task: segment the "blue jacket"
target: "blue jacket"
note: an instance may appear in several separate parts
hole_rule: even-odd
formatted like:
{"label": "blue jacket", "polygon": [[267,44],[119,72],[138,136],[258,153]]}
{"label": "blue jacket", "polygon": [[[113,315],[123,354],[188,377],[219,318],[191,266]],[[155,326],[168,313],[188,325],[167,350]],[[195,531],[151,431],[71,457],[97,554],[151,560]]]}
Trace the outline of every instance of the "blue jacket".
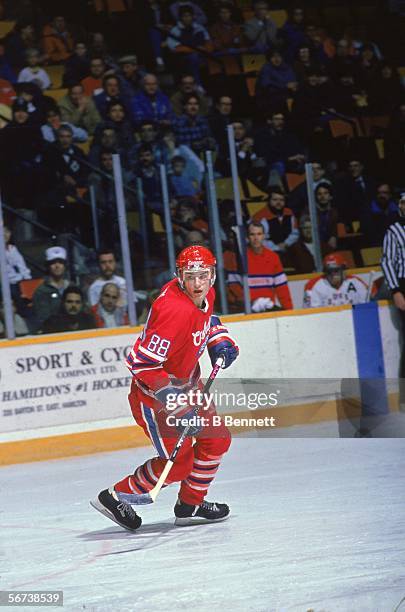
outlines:
{"label": "blue jacket", "polygon": [[283,62],[280,66],[276,67],[269,62],[264,65],[259,74],[257,85],[258,91],[268,89],[272,89],[283,90],[287,88],[287,83],[298,80],[292,68],[287,63]]}
{"label": "blue jacket", "polygon": [[150,98],[142,91],[133,97],[131,107],[133,120],[135,124],[139,124],[145,120],[150,120],[157,122],[164,120],[172,121],[173,117],[173,112],[169,98],[159,90],[156,94],[155,103],[153,106]]}

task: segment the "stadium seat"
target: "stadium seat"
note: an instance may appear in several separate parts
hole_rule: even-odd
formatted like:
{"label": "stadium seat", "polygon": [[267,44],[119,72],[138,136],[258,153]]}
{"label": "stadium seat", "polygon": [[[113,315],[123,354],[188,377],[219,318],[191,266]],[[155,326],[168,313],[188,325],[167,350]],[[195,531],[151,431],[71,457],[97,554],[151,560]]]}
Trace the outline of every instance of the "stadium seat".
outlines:
{"label": "stadium seat", "polygon": [[44,278],[38,278],[36,279],[21,280],[19,284],[21,292],[21,297],[28,300],[32,300],[33,295],[38,286],[44,282]]}
{"label": "stadium seat", "polygon": [[[215,179],[215,185],[217,197],[218,200],[222,200],[227,199],[233,200],[234,198],[232,183],[232,179],[230,178]],[[243,190],[239,179],[239,189],[240,197],[243,198]]]}
{"label": "stadium seat", "polygon": [[79,148],[87,155],[88,155],[93,139],[91,136],[87,141],[79,143],[76,143]]}
{"label": "stadium seat", "polygon": [[337,232],[338,238],[354,238],[358,237],[362,235],[359,230],[360,228],[360,221],[352,221],[351,228],[348,229],[345,224],[341,222],[337,223]]}
{"label": "stadium seat", "polygon": [[4,38],[5,37],[14,29],[16,21],[0,21],[0,39]]}
{"label": "stadium seat", "polygon": [[348,250],[344,250],[340,251],[339,249],[339,252],[344,258],[346,262],[348,268],[355,268],[356,266],[352,251]]}
{"label": "stadium seat", "polygon": [[380,160],[385,159],[385,146],[384,139],[382,138],[377,138],[379,139],[375,139],[375,144],[377,152],[378,158]]}
{"label": "stadium seat", "polygon": [[139,214],[139,213],[135,211],[130,211],[132,212],[127,212],[126,219],[127,217],[127,225],[129,230],[137,231],[140,229]]}
{"label": "stadium seat", "polygon": [[263,209],[263,202],[261,202],[247,201],[246,204],[250,217],[253,218],[255,214],[259,211]]}
{"label": "stadium seat", "polygon": [[44,93],[45,95],[50,97],[56,101],[57,102],[67,94],[68,90],[69,89],[62,88],[60,89],[55,89],[45,90]]}
{"label": "stadium seat", "polygon": [[280,28],[284,25],[287,20],[288,15],[286,10],[280,9],[282,10],[272,10],[270,11],[270,15],[273,20],[276,24],[278,28]]}
{"label": "stadium seat", "polygon": [[262,54],[242,54],[242,68],[244,73],[253,73],[257,74],[261,69],[266,62],[266,57]]}
{"label": "stadium seat", "polygon": [[333,138],[338,138],[343,137],[354,138],[354,129],[352,124],[346,121],[339,119],[334,119],[329,121],[329,125]]}
{"label": "stadium seat", "polygon": [[256,87],[257,77],[248,77],[246,80],[246,85],[248,90],[249,96],[254,97],[255,95]]}
{"label": "stadium seat", "polygon": [[286,173],[286,178],[288,189],[290,192],[300,185],[305,182],[306,178],[306,175],[304,174],[290,173]]}
{"label": "stadium seat", "polygon": [[381,260],[382,252],[382,247],[368,247],[360,250],[360,251],[364,266],[368,266],[379,265]]}
{"label": "stadium seat", "polygon": [[65,69],[64,65],[52,65],[44,67],[50,78],[52,85],[52,89],[61,89],[62,85],[63,77]]}
{"label": "stadium seat", "polygon": [[159,215],[155,213],[152,213],[152,219],[153,231],[156,233],[165,233],[165,229],[164,228],[161,219]]}

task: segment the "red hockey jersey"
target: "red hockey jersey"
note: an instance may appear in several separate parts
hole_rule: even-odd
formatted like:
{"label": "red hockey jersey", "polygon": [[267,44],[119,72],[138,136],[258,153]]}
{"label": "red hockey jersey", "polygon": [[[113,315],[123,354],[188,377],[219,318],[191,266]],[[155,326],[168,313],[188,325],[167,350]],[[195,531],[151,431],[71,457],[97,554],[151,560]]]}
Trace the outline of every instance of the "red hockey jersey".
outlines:
{"label": "red hockey jersey", "polygon": [[212,346],[226,339],[233,342],[224,326],[211,324],[215,295],[214,289],[210,287],[203,309],[198,308],[180,286],[176,278],[165,285],[152,306],[141,337],[137,340],[127,359],[127,366],[131,372],[140,391],[150,399],[155,397],[155,392],[167,386],[183,387],[185,391],[195,386],[200,376],[199,359],[207,345]]}

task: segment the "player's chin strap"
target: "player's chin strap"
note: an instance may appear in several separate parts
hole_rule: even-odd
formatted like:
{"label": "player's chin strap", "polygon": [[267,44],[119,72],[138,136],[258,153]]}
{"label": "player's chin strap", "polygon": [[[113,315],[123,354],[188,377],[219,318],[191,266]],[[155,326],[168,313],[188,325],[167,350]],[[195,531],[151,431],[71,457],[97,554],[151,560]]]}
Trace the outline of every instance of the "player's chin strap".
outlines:
{"label": "player's chin strap", "polygon": [[[149,492],[141,494],[130,494],[116,491],[119,500],[132,505],[142,505],[154,503],[170,471],[173,466],[178,453],[182,446],[190,428],[190,424],[184,428],[184,429],[177,442],[156,484]],[[208,393],[219,371],[224,364],[225,360],[224,356],[220,354],[215,363],[202,392],[203,396]],[[199,406],[197,406],[195,410],[196,415],[198,412]]]}

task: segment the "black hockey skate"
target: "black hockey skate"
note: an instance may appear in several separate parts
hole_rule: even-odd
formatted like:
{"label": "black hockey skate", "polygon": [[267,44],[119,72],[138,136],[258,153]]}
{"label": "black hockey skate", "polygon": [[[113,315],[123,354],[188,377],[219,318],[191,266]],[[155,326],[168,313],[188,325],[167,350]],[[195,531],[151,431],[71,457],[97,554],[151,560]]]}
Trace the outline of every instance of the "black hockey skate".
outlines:
{"label": "black hockey skate", "polygon": [[124,528],[130,531],[135,531],[142,525],[142,519],[136,513],[129,504],[119,501],[117,496],[113,488],[112,488],[101,491],[95,500],[91,501],[90,504],[101,513]]}
{"label": "black hockey skate", "polygon": [[175,522],[176,525],[183,526],[195,524],[199,524],[224,521],[229,517],[230,511],[229,507],[225,504],[203,501],[201,505],[198,506],[186,504],[179,499],[178,500],[174,508],[174,512],[176,517]]}

